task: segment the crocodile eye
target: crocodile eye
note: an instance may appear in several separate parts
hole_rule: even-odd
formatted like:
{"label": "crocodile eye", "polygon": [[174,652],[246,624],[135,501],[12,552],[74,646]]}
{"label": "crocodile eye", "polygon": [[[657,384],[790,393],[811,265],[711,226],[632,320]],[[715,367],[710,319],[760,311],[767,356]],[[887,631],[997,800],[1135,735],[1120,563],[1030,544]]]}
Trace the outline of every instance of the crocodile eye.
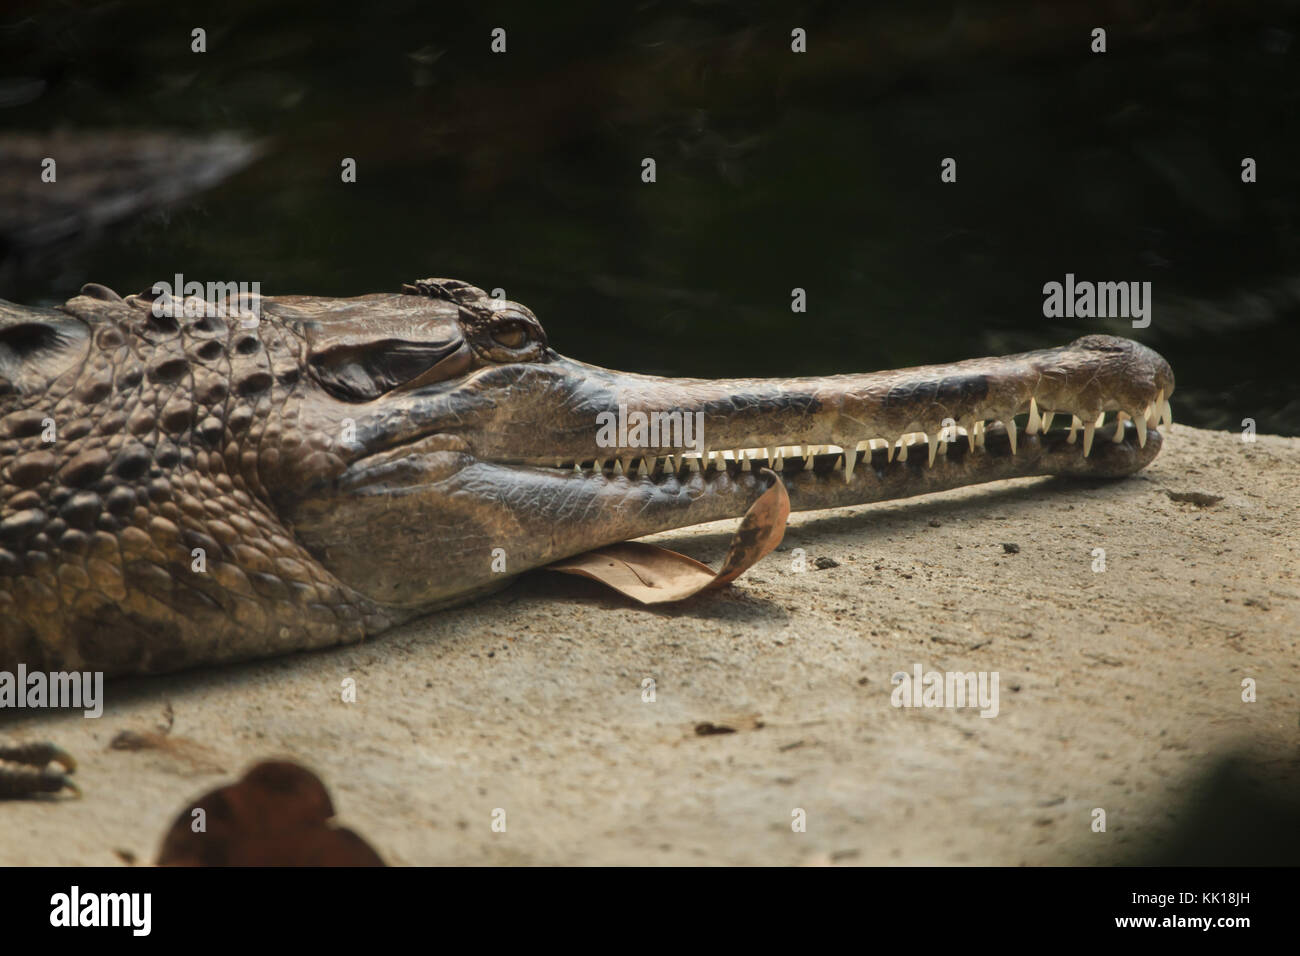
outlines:
{"label": "crocodile eye", "polygon": [[501,345],[511,349],[518,349],[522,347],[528,342],[530,337],[527,327],[519,323],[511,323],[494,330],[492,334],[493,339]]}

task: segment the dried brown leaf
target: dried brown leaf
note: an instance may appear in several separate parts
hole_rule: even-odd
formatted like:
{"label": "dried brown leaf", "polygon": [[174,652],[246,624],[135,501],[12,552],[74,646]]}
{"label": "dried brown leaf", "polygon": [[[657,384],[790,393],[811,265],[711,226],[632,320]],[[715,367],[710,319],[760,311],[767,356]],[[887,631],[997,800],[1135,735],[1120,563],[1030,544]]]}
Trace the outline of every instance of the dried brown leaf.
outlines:
{"label": "dried brown leaf", "polygon": [[654,604],[681,601],[706,589],[721,587],[738,577],[778,546],[782,540],[790,509],[788,495],[778,475],[768,468],[761,471],[773,483],[749,508],[732,540],[721,570],[716,573],[706,565],[677,552],[641,542],[623,542],[560,561],[548,566],[548,570],[584,576],[600,582],[644,604]]}
{"label": "dried brown leaf", "polygon": [[[158,859],[158,865],[191,866],[383,866],[382,860],[360,836],[333,823],[334,809],[326,788],[314,774],[299,765],[285,761],[267,761],[254,766],[239,782],[204,794],[179,815],[165,837]],[[195,833],[192,827],[195,809],[203,809],[206,829]]]}

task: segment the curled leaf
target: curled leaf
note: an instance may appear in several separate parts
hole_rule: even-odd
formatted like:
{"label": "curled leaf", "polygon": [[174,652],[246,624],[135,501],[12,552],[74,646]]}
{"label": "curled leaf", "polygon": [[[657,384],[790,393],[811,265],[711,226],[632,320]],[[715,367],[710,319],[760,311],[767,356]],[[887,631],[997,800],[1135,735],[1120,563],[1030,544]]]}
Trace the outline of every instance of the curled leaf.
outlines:
{"label": "curled leaf", "polygon": [[654,604],[681,601],[707,589],[720,587],[737,578],[780,544],[790,511],[788,495],[778,475],[766,467],[761,473],[771,478],[772,484],[749,508],[732,540],[721,570],[715,572],[706,565],[679,553],[643,542],[622,542],[550,564],[546,569],[587,577],[600,582],[644,604]]}

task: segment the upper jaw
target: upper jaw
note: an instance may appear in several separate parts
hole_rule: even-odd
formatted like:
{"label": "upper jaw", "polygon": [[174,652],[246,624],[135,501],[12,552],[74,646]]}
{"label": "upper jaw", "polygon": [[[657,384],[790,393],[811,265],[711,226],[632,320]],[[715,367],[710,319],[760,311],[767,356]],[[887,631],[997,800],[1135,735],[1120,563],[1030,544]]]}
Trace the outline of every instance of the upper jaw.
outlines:
{"label": "upper jaw", "polygon": [[348,471],[373,474],[377,465],[416,458],[448,468],[474,461],[538,469],[660,476],[669,472],[751,470],[759,463],[780,468],[816,456],[832,456],[846,479],[873,450],[883,450],[887,461],[919,450],[932,462],[945,441],[959,440],[979,448],[989,427],[1005,428],[1013,453],[1019,437],[1055,426],[1068,428],[1083,457],[1090,455],[1099,430],[1121,436],[1128,421],[1140,448],[1145,446],[1148,430],[1169,419],[1174,376],[1160,355],[1137,343],[1107,336],[1090,336],[1058,349],[893,371],[814,378],[705,380],[667,378],[618,372],[574,361],[551,352],[543,362],[488,367],[458,382],[384,399],[358,429],[363,449]]}
{"label": "upper jaw", "polygon": [[[941,441],[959,439],[977,448],[989,427],[1006,428],[1013,451],[1019,437],[1059,425],[1069,429],[1084,458],[1091,454],[1096,434],[1130,423],[1139,447],[1145,447],[1148,430],[1170,419],[1169,397],[1174,387],[1173,372],[1158,354],[1134,341],[1091,335],[1064,347],[1003,357],[864,374],[777,380],[738,379],[728,380],[673,379],[616,372],[558,357],[519,378],[520,389],[531,374],[547,393],[545,422],[530,414],[523,428],[507,417],[494,420],[491,432],[470,437],[476,456],[486,460],[552,469],[660,474],[666,470],[743,469],[755,458],[771,465],[812,454],[835,455],[846,477],[874,449],[885,449],[888,460],[919,444],[932,461]],[[656,418],[671,425],[668,437],[635,426]],[[620,427],[612,444],[607,426],[612,417]],[[675,414],[698,427],[680,430]]]}

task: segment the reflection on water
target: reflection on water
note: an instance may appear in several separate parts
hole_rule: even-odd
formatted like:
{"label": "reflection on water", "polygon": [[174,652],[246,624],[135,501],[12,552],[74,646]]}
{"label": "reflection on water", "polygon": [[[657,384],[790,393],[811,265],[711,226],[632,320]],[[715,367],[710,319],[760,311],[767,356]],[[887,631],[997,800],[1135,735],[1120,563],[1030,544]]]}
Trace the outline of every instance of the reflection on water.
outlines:
{"label": "reflection on water", "polygon": [[[135,292],[170,274],[259,283],[265,292],[348,295],[390,289],[419,276],[450,275],[505,292],[535,309],[560,351],[603,365],[680,375],[788,375],[893,367],[1058,344],[1097,330],[1132,335],[1164,352],[1178,373],[1177,419],[1227,428],[1254,417],[1261,431],[1295,434],[1300,408],[1293,367],[1300,339],[1300,151],[1296,22],[1228,3],[1110,23],[1107,54],[1091,54],[1087,13],[1049,2],[1009,17],[982,3],[918,3],[880,14],[818,6],[815,16],[774,4],[571,4],[439,5],[436,17],[415,0],[354,4],[233,2],[200,17],[153,0],[78,11],[35,4],[0,17],[0,121],[7,132],[158,130],[190,135],[231,132],[263,145],[255,164],[202,193],[61,244],[31,247],[0,227],[0,296],[31,302],[59,302],[87,280]],[[1088,280],[1152,282],[1152,325],[1139,331],[1120,320],[1044,318],[1042,286],[1069,273]],[[809,53],[790,52],[790,29],[806,29]],[[940,183],[940,160],[957,159],[957,183]],[[789,311],[794,287],[807,289],[807,315]],[[507,53],[490,53],[490,30],[506,29]],[[189,51],[194,26],[207,30],[207,53]],[[1241,183],[1240,162],[1257,160],[1258,183]],[[357,160],[357,183],[340,182],[340,161]],[[0,181],[26,173],[0,154]],[[656,159],[657,182],[641,182],[643,158]]]}

